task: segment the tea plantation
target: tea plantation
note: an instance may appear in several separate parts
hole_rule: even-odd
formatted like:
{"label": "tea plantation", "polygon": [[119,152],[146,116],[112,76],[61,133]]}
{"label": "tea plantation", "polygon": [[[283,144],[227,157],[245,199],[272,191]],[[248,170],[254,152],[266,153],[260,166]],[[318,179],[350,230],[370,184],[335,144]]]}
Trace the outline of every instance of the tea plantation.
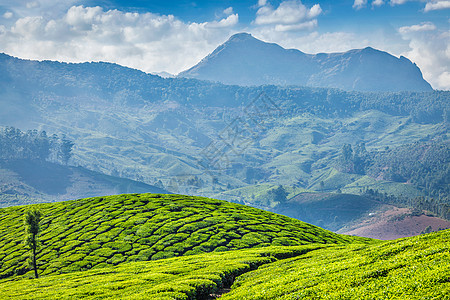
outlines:
{"label": "tea plantation", "polygon": [[205,299],[209,294],[217,292],[220,287],[231,285],[235,277],[263,265],[280,259],[299,255],[327,245],[305,245],[292,247],[270,247],[211,253],[197,255],[185,256],[146,262],[134,262],[122,264],[115,267],[109,267],[65,274],[44,276],[37,279],[17,278],[12,278],[0,280],[0,299],[184,299]]}
{"label": "tea plantation", "polygon": [[449,251],[450,231],[447,230],[422,236],[374,244],[336,244],[332,245],[314,244],[299,246],[273,246],[168,258],[154,261],[125,263],[114,267],[108,267],[64,274],[43,276],[38,279],[29,279],[23,276],[0,280],[0,299],[7,299],[213,299],[222,293],[221,288],[233,284],[230,292],[222,294],[220,299],[401,299],[449,299],[450,291],[450,255]]}
{"label": "tea plantation", "polygon": [[339,235],[300,221],[261,210],[237,204],[207,198],[176,195],[144,194],[134,194],[92,198],[55,203],[12,207],[0,209],[0,279],[16,275],[32,275],[26,259],[29,255],[23,243],[24,237],[23,215],[29,208],[38,208],[43,214],[40,237],[41,245],[37,260],[40,275],[49,275],[114,266],[128,262],[154,260],[184,255],[271,246],[294,246],[314,243],[325,244],[360,242],[373,242],[368,239]]}
{"label": "tea plantation", "polygon": [[267,265],[238,277],[229,293],[220,299],[353,299],[450,299],[450,229],[440,232],[409,238],[401,239],[374,245],[350,245],[329,247],[310,252],[304,255],[278,261]]}

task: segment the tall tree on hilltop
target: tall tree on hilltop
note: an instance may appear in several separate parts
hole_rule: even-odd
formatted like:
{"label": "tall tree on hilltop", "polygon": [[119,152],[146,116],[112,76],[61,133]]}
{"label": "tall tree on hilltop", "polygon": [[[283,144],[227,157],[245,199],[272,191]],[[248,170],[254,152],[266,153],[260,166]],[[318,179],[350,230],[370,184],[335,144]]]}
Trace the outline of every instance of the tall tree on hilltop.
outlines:
{"label": "tall tree on hilltop", "polygon": [[39,223],[42,215],[40,211],[36,210],[32,210],[26,212],[24,219],[25,229],[26,234],[25,243],[31,250],[31,255],[32,265],[34,270],[35,278],[38,278],[37,266],[36,261],[36,256],[38,244],[38,236],[40,229]]}

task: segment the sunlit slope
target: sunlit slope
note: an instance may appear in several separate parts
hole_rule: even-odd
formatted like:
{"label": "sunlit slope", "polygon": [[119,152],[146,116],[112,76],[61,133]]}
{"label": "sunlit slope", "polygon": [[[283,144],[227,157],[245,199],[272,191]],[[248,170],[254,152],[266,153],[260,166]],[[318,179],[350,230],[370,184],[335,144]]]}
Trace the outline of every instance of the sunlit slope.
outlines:
{"label": "sunlit slope", "polygon": [[[7,299],[208,299],[212,299],[223,293],[221,299],[402,299],[447,299],[450,292],[450,256],[448,246],[450,239],[450,230],[422,236],[370,245],[358,244],[317,244],[255,248],[177,257],[153,261],[125,263],[114,267],[108,267],[66,274],[44,276],[38,279],[29,279],[22,277],[16,277],[0,280],[0,299]],[[231,292],[221,289],[232,285]]]}
{"label": "sunlit slope", "polygon": [[308,245],[289,247],[270,247],[211,253],[196,255],[176,257],[154,261],[125,263],[115,267],[109,267],[65,274],[45,276],[38,279],[15,278],[0,280],[0,299],[177,299],[181,300],[190,299],[206,299],[209,294],[218,292],[221,287],[229,287],[237,276],[253,270],[262,265],[281,259],[300,255],[327,245]]}
{"label": "sunlit slope", "polygon": [[300,221],[258,209],[214,199],[177,195],[151,194],[126,194],[122,195],[92,198],[56,203],[14,207],[0,209],[0,278],[29,272],[26,262],[28,255],[23,243],[24,235],[23,215],[25,211],[31,208],[39,208],[44,215],[41,225],[42,231],[40,237],[42,244],[38,259],[39,273],[43,275],[69,272],[116,265],[126,262],[151,260],[214,251],[223,251],[273,245],[278,246],[299,245],[311,243],[330,244],[369,241],[368,239],[339,235]]}
{"label": "sunlit slope", "polygon": [[362,246],[354,245],[336,246],[310,252],[302,256],[279,261],[247,273],[236,280],[230,293],[220,299],[373,299],[449,299],[450,291],[450,230],[415,237],[396,240],[375,245],[368,245]]}

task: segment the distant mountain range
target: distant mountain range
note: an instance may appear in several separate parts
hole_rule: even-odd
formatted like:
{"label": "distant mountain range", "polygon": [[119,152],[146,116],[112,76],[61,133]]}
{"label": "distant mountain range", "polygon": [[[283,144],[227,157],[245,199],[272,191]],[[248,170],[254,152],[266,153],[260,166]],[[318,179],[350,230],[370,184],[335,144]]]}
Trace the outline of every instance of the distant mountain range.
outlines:
{"label": "distant mountain range", "polygon": [[[326,88],[269,85],[254,87],[227,85],[221,83],[180,77],[164,78],[114,64],[101,62],[76,64],[47,61],[22,60],[0,53],[0,126],[13,126],[24,131],[35,129],[60,136],[64,135],[75,143],[71,164],[86,168],[82,170],[72,167],[68,170],[55,169],[50,172],[65,184],[55,187],[33,179],[43,177],[36,171],[31,181],[22,178],[29,173],[26,165],[5,165],[0,171],[1,186],[0,197],[6,205],[47,201],[51,198],[68,199],[117,193],[151,191],[149,185],[159,186],[173,193],[207,196],[246,204],[279,212],[280,204],[278,200],[265,197],[280,184],[289,191],[288,206],[284,212],[300,218],[299,210],[308,206],[302,201],[289,199],[300,193],[324,193],[361,194],[369,188],[383,194],[411,197],[439,195],[439,199],[448,199],[446,194],[437,189],[428,190],[440,180],[436,173],[429,173],[425,165],[417,168],[407,160],[406,170],[421,171],[420,175],[397,174],[394,167],[406,165],[391,163],[408,156],[394,148],[401,145],[447,140],[450,91],[410,92],[365,92]],[[361,172],[353,174],[336,168],[344,144],[352,144],[355,153],[360,142],[364,142],[369,152],[377,151],[376,178]],[[232,142],[234,148],[221,150],[220,162],[231,162],[224,171],[210,159],[214,144],[223,147],[223,138],[227,143]],[[339,214],[338,218],[313,218],[317,224],[333,223],[335,229],[348,224],[344,209],[332,209]],[[115,178],[106,179],[101,173],[148,183],[137,190],[137,183],[116,182]],[[348,163],[372,162],[361,156],[353,155]],[[323,206],[336,204],[324,196],[320,199]],[[431,164],[441,163],[441,158],[428,156]],[[392,176],[380,172],[392,165]],[[375,213],[370,205],[361,215]],[[422,181],[409,181],[417,175]],[[260,126],[256,127],[253,120],[260,120]],[[95,191],[86,196],[85,191]]]}
{"label": "distant mountain range", "polygon": [[244,85],[263,85],[267,84],[282,85],[295,85],[317,87],[339,88],[345,90],[368,91],[429,91],[433,89],[423,78],[420,69],[413,63],[403,56],[397,58],[388,53],[374,49],[370,47],[352,50],[342,53],[321,53],[313,55],[304,53],[295,49],[285,49],[275,43],[267,43],[257,39],[247,33],[240,33],[232,36],[223,44],[218,47],[210,54],[193,67],[179,74],[180,77],[194,78],[204,80],[217,81],[225,84]]}

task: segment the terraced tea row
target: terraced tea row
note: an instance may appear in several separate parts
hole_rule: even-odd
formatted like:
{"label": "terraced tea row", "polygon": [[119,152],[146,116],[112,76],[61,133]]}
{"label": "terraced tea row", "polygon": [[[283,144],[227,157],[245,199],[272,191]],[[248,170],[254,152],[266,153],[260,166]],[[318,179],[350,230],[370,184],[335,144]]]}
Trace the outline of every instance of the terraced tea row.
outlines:
{"label": "terraced tea row", "polygon": [[223,201],[205,198],[176,195],[135,194],[83,199],[50,204],[6,208],[0,210],[0,278],[28,273],[30,268],[26,262],[28,254],[22,242],[24,238],[23,216],[26,210],[35,207],[42,211],[43,217],[41,224],[42,231],[40,238],[42,246],[37,258],[39,271],[43,275],[71,272],[120,264],[126,262],[151,260],[216,251],[215,252],[273,245],[291,246],[312,243],[346,243],[356,241],[370,241],[366,239],[339,235],[297,220],[257,209]]}
{"label": "terraced tea row", "polygon": [[231,292],[220,299],[256,300],[261,299],[449,299],[450,291],[450,229],[439,232],[425,235],[386,242],[378,245],[354,245],[336,246],[307,253],[300,257],[296,257],[272,263],[259,269],[245,274],[238,278],[232,287]]}
{"label": "terraced tea row", "polygon": [[179,257],[147,262],[136,262],[128,263],[117,266],[59,275],[52,275],[30,280],[25,278],[20,279],[14,278],[0,280],[0,299],[125,299],[177,299],[181,300],[194,299],[203,299],[211,293],[215,293],[224,286],[230,286],[236,277],[257,267],[287,257],[297,256],[327,245],[307,245],[293,247],[273,247],[196,255]]}
{"label": "terraced tea row", "polygon": [[[299,246],[284,246],[237,250],[176,257],[154,261],[126,263],[116,266],[66,274],[44,276],[38,279],[30,279],[23,277],[17,277],[0,280],[0,299],[7,299],[178,299],[182,300],[205,299],[222,294],[220,299],[252,300],[293,299],[447,299],[450,292],[450,254],[448,246],[450,242],[450,229],[436,233],[371,245],[363,244],[336,244],[332,245],[314,244]],[[228,287],[234,282],[229,293],[223,293],[222,287]]]}

